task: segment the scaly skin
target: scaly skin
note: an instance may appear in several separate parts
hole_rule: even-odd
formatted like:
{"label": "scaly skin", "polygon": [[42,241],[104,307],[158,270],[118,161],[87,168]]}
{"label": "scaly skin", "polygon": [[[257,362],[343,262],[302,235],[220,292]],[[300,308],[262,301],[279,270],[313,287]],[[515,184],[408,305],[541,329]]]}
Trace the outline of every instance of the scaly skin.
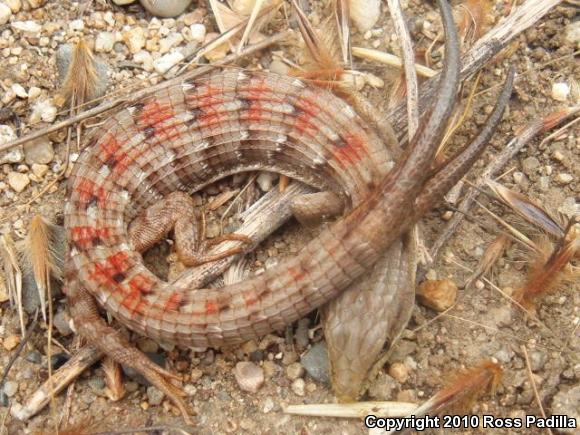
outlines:
{"label": "scaly skin", "polygon": [[[423,212],[440,199],[449,186],[438,178],[436,189],[428,183],[433,157],[451,111],[458,86],[459,48],[448,4],[440,0],[447,35],[446,65],[433,109],[397,166],[384,177],[388,163],[378,134],[343,101],[322,89],[312,88],[295,79],[268,74],[226,72],[213,75],[209,79],[159,93],[111,118],[81,155],[70,177],[69,196],[65,209],[65,226],[70,247],[66,271],[66,292],[78,332],[119,362],[137,369],[174,401],[187,419],[187,411],[179,390],[167,380],[174,375],[150,362],[99,317],[95,300],[122,324],[154,339],[195,347],[217,347],[236,344],[284,327],[330,300],[364,274],[420,216],[415,207],[419,203]],[[296,256],[251,279],[218,289],[190,289],[163,282],[147,269],[128,234],[128,224],[145,209],[176,190],[191,192],[227,175],[255,169],[276,171],[341,195],[354,210],[325,229]],[[457,177],[460,172],[450,172],[449,178]],[[430,197],[421,196],[425,187]],[[459,166],[461,174],[469,167]]]}

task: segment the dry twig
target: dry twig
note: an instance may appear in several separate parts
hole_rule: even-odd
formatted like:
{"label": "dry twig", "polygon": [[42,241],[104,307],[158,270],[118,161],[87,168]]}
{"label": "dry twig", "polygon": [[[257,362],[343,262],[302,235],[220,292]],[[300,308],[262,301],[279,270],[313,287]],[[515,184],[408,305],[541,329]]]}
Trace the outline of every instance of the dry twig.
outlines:
{"label": "dry twig", "polygon": [[402,49],[406,83],[408,131],[408,134],[411,138],[417,130],[419,123],[418,95],[417,72],[415,66],[415,57],[412,43],[403,12],[401,7],[400,0],[387,0],[388,5],[394,24],[396,33]]}

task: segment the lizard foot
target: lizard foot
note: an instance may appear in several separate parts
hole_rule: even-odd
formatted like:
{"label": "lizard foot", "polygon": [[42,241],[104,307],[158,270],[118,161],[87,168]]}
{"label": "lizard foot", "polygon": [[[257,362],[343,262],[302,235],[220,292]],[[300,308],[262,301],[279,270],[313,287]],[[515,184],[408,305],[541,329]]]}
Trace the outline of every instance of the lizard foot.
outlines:
{"label": "lizard foot", "polygon": [[69,301],[71,314],[78,332],[90,343],[96,346],[105,354],[118,363],[133,369],[145,377],[150,383],[161,391],[172,401],[182,414],[185,421],[190,425],[194,425],[184,399],[186,394],[180,387],[172,383],[171,380],[183,380],[180,376],[157,365],[135,347],[117,330],[108,325],[99,314],[97,306],[92,295],[73,278],[68,280],[65,290]]}

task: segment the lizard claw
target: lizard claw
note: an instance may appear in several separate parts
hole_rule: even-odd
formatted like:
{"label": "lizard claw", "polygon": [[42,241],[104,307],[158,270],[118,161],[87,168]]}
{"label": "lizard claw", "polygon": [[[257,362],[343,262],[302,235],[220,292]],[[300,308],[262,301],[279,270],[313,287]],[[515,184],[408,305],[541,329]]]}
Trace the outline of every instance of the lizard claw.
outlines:
{"label": "lizard claw", "polygon": [[186,395],[182,388],[170,382],[167,378],[182,380],[181,376],[171,372],[159,366],[151,361],[143,354],[134,349],[137,356],[133,361],[132,367],[145,377],[149,382],[165,394],[174,404],[180,411],[185,421],[189,425],[195,424],[191,417],[191,412],[183,399]]}

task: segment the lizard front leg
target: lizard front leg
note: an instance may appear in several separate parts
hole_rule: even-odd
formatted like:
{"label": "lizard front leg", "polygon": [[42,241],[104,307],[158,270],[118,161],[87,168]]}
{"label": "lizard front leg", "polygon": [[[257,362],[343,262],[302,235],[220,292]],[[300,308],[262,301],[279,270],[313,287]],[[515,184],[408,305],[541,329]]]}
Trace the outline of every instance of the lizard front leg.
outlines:
{"label": "lizard front leg", "polygon": [[324,220],[340,216],[343,212],[345,207],[344,200],[339,196],[333,192],[329,191],[324,191],[307,194],[298,195],[292,199],[290,205],[293,216],[305,227],[311,227],[319,224]]}
{"label": "lizard front leg", "polygon": [[205,241],[205,215],[202,211],[198,225],[194,210],[194,204],[192,198],[184,192],[177,191],[170,194],[157,203],[150,207],[143,213],[132,221],[128,229],[129,237],[134,248],[139,252],[143,252],[162,239],[172,229],[174,230],[177,255],[183,264],[190,267],[194,267],[206,263],[216,261],[243,252],[243,247],[234,247],[215,254],[205,255],[206,248],[227,241],[232,240],[253,243],[249,237],[233,233],[223,235],[210,240]]}

